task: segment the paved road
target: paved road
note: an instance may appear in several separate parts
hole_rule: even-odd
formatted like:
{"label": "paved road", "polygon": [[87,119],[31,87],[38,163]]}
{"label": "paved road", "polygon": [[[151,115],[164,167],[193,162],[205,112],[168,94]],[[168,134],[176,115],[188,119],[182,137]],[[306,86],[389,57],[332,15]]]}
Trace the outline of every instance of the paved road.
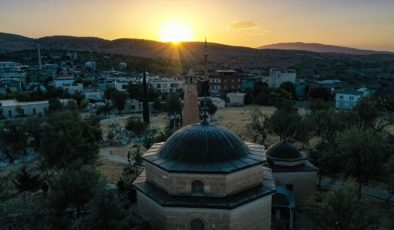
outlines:
{"label": "paved road", "polygon": [[[110,154],[106,151],[100,150],[99,155],[100,157],[113,162],[125,164],[129,164],[127,158],[122,156],[111,154]],[[134,162],[134,160],[131,160],[131,164],[135,163]]]}

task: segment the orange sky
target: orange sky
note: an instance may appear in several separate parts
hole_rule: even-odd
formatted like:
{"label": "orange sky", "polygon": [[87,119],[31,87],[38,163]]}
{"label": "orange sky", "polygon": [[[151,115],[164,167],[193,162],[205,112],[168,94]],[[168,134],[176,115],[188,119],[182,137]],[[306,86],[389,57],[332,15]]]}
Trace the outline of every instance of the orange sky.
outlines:
{"label": "orange sky", "polygon": [[66,1],[54,0],[2,0],[0,4],[0,31],[34,37],[55,35],[95,36],[110,39],[127,37],[160,40],[160,30],[167,23],[173,21],[179,21],[191,28],[194,40],[202,41],[207,35],[208,41],[227,44],[253,47],[280,42],[313,42],[354,47],[358,48],[394,51],[394,0],[250,0],[239,1],[231,0],[166,1],[88,0],[70,0]]}

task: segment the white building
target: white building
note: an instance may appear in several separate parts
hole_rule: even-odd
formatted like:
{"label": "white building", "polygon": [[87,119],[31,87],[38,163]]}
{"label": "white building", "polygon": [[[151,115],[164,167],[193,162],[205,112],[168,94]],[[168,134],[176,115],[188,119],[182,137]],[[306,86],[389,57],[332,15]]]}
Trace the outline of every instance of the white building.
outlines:
{"label": "white building", "polygon": [[[9,99],[5,100],[0,100],[1,107],[0,105],[0,107],[4,118],[13,118],[18,116],[17,107],[21,108],[23,112],[23,115],[30,116],[42,116],[46,114],[48,110],[49,103],[48,100],[40,101],[36,101],[20,102],[14,99]],[[65,105],[68,103],[68,99],[61,99],[60,102]]]}
{"label": "white building", "polygon": [[6,61],[0,61],[0,70],[9,69],[13,69],[17,68],[17,64],[16,62]]}
{"label": "white building", "polygon": [[262,81],[267,83],[270,88],[279,88],[282,83],[286,82],[290,82],[294,84],[296,79],[296,72],[293,70],[280,70],[276,68],[271,68],[270,71],[270,75],[268,76],[264,76],[262,77]]}
{"label": "white building", "polygon": [[0,100],[3,117],[8,118],[12,118],[21,115],[17,113],[17,107],[19,107],[23,110],[23,114],[27,116],[37,115],[38,116],[42,116],[47,112],[48,108],[48,101],[42,101],[20,102],[16,101],[18,100],[11,99],[9,100]]}
{"label": "white building", "polygon": [[348,90],[340,90],[336,92],[335,99],[335,104],[337,109],[352,109],[355,105],[360,99],[361,98],[365,96],[371,95],[372,91],[368,90],[368,89],[363,87],[356,90],[346,89]]}
{"label": "white building", "polygon": [[85,63],[85,68],[91,70],[96,70],[96,62],[94,61],[88,61],[86,62]]}
{"label": "white building", "polygon": [[159,91],[163,94],[174,93],[183,91],[184,83],[184,82],[179,80],[175,78],[156,78],[154,79],[150,78],[149,81],[152,87]]}
{"label": "white building", "polygon": [[127,63],[123,62],[122,62],[118,64],[118,68],[122,70],[126,69],[127,65]]}
{"label": "white building", "polygon": [[227,96],[227,104],[231,106],[243,106],[244,104],[244,98],[246,94],[244,93],[228,93]]}
{"label": "white building", "polygon": [[85,98],[88,100],[98,101],[103,100],[103,95],[104,95],[103,91],[97,90],[93,90],[95,91],[87,91],[83,92],[85,93]]}
{"label": "white building", "polygon": [[[218,109],[226,107],[225,106],[225,101],[222,99],[218,97],[207,97]],[[199,103],[200,103],[205,100],[205,97],[198,97],[198,99]]]}
{"label": "white building", "polygon": [[124,80],[116,80],[114,83],[114,88],[119,91],[127,91],[130,81]]}
{"label": "white building", "polygon": [[54,78],[53,83],[54,87],[59,88],[57,87],[63,88],[64,86],[68,86],[73,85],[73,84],[75,81],[74,77],[60,77],[55,79]]}

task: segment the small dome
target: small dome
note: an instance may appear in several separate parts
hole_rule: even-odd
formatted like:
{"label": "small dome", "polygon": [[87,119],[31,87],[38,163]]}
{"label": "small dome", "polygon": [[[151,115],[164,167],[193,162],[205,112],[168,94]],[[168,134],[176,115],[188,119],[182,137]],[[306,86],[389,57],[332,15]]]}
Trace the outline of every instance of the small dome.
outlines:
{"label": "small dome", "polygon": [[158,153],[158,156],[163,159],[187,163],[217,163],[234,160],[236,159],[245,157],[249,153],[249,149],[242,140],[229,130],[223,127],[210,124],[208,125],[194,124],[185,127],[179,130],[172,135],[160,149]]}
{"label": "small dome", "polygon": [[285,141],[281,142],[273,145],[268,148],[266,154],[268,162],[272,165],[277,166],[291,167],[300,165],[305,164],[306,160],[306,158],[303,153],[302,153],[293,145]]}
{"label": "small dome", "polygon": [[292,144],[287,142],[288,141],[282,141],[284,142],[277,143],[272,145],[267,149],[266,154],[268,158],[281,159],[287,159],[287,160],[303,158],[303,156],[299,150],[293,145]]}

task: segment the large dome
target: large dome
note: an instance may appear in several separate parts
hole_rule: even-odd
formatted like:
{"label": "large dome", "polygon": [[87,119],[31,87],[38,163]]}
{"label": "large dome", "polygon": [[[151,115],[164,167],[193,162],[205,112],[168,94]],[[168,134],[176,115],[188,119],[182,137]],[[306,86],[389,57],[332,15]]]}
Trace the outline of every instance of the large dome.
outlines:
{"label": "large dome", "polygon": [[197,123],[184,127],[173,134],[160,148],[155,156],[151,156],[145,157],[145,160],[158,166],[168,171],[182,171],[189,172],[196,171],[200,172],[225,173],[263,163],[263,156],[253,153],[243,141],[229,130],[223,127],[211,124],[201,124]]}
{"label": "large dome", "polygon": [[214,125],[208,125],[192,124],[194,125],[187,126],[174,133],[160,149],[158,155],[164,159],[190,163],[216,163],[233,160],[244,157],[249,153],[249,149],[242,140],[227,129],[223,127]]}

